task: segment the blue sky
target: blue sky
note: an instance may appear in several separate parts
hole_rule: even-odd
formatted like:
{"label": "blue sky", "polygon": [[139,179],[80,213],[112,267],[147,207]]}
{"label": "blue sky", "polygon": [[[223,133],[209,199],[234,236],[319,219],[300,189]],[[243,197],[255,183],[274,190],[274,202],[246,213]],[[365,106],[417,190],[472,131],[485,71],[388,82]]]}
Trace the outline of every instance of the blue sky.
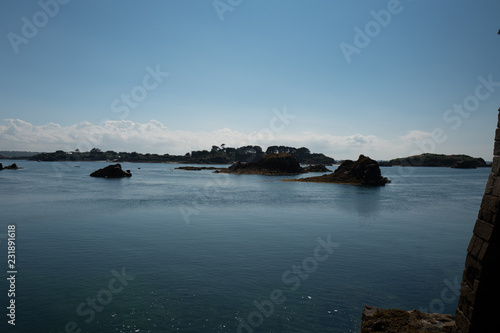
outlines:
{"label": "blue sky", "polygon": [[[64,0],[10,1],[0,2],[0,150],[68,150],[98,147],[102,149],[179,154],[224,143],[230,147],[248,144],[305,146],[338,159],[355,158],[361,153],[377,159],[386,159],[426,152],[445,153],[463,153],[491,160],[494,132],[500,100],[500,37],[496,33],[500,28],[500,2],[495,0],[475,1],[410,1],[235,0],[95,1]],[[454,105],[468,103],[468,109],[458,112]]]}

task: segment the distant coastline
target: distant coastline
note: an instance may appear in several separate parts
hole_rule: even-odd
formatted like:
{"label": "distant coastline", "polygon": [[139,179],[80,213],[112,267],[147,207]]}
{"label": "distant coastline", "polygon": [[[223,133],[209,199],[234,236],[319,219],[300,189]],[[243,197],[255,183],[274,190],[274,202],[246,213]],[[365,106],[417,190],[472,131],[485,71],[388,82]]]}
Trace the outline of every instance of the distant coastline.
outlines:
{"label": "distant coastline", "polygon": [[[289,153],[296,157],[301,165],[314,165],[318,164],[329,165],[339,165],[344,160],[338,160],[320,153],[311,153],[309,149],[304,147],[299,148],[283,146],[271,146],[264,152],[260,146],[246,146],[238,148],[212,146],[211,150],[192,151],[183,155],[157,154],[130,152],[101,151],[97,147],[87,152],[73,151],[67,152],[60,150],[52,152],[6,151],[0,151],[0,159],[9,160],[57,161],[100,162],[123,162],[185,164],[204,164],[229,165],[237,161],[248,162],[257,162],[262,156],[274,153]],[[491,167],[491,162],[487,162],[483,159],[463,154],[453,154],[452,155],[425,153],[423,154],[378,161],[380,167],[402,166],[407,167],[441,167],[464,168]]]}
{"label": "distant coastline", "polygon": [[0,159],[23,159],[39,161],[92,161],[125,162],[166,163],[193,164],[231,164],[237,161],[248,162],[255,162],[261,159],[265,155],[276,153],[287,153],[292,155],[302,164],[318,164],[331,165],[337,162],[335,159],[320,153],[311,153],[309,149],[304,147],[299,148],[284,146],[269,146],[265,152],[260,146],[245,146],[236,148],[222,146],[212,146],[211,150],[192,151],[183,155],[157,154],[130,152],[116,152],[111,150],[103,151],[98,148],[94,148],[87,152],[75,151],[67,152],[60,150],[50,153],[37,153],[29,154],[25,152],[16,156],[16,153],[10,152],[9,157],[0,153]]}
{"label": "distant coastline", "polygon": [[402,166],[425,167],[446,167],[468,169],[483,167],[490,167],[492,164],[487,163],[481,158],[475,158],[468,155],[460,154],[447,155],[439,154],[423,153],[425,154],[416,155],[400,158],[393,159],[389,161],[379,162],[379,166]]}

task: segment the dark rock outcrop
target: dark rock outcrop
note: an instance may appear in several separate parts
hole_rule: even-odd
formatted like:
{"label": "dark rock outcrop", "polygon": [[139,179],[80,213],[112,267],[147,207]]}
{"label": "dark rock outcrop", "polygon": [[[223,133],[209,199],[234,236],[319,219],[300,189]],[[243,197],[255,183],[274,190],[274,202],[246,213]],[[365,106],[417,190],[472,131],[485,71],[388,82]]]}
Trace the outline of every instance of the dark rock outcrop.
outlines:
{"label": "dark rock outcrop", "polygon": [[1,162],[0,164],[0,170],[4,169],[3,168],[3,166]]}
{"label": "dark rock outcrop", "polygon": [[377,162],[363,155],[360,155],[357,161],[347,160],[342,163],[333,173],[316,177],[311,177],[299,179],[295,181],[310,182],[340,183],[370,186],[382,186],[390,182],[387,178],[381,176],[381,172]]}
{"label": "dark rock outcrop", "polygon": [[466,165],[477,167],[488,167],[487,163],[481,158],[476,158],[466,155],[451,155],[437,154],[426,153],[417,155],[401,158],[394,159],[389,161],[388,164],[395,166],[409,166],[432,167],[454,167],[458,163],[462,162],[467,163]]}
{"label": "dark rock outcrop", "polygon": [[90,174],[91,177],[116,178],[131,177],[132,175],[130,171],[130,170],[123,171],[120,164],[116,164],[114,165],[110,165],[104,168],[97,170]]}
{"label": "dark rock outcrop", "polygon": [[276,154],[266,154],[258,162],[236,162],[228,168],[220,169],[218,172],[238,174],[248,174],[271,175],[288,175],[305,173],[297,160],[293,155],[286,153],[278,153]]}
{"label": "dark rock outcrop", "polygon": [[[18,167],[16,163],[14,163],[10,165],[4,167],[3,169],[8,170],[17,170],[22,168]],[[0,165],[1,166],[1,163]],[[1,167],[0,168],[1,170]]]}
{"label": "dark rock outcrop", "polygon": [[369,306],[365,306],[362,315],[362,320],[361,333],[379,332],[390,333],[412,332],[417,333],[440,332],[452,332],[455,325],[455,321],[451,315],[443,314],[429,314],[421,312],[417,310],[406,311],[394,309],[383,309]]}
{"label": "dark rock outcrop", "polygon": [[318,165],[310,165],[306,167],[303,168],[304,172],[332,172],[332,170],[327,169],[325,165],[321,164],[316,164]]}

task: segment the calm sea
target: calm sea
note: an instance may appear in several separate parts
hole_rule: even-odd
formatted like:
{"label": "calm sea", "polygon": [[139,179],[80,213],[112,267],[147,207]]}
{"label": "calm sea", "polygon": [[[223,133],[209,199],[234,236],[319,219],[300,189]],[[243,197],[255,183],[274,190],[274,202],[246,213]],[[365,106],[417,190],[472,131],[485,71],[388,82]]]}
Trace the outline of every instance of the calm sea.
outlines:
{"label": "calm sea", "polygon": [[[364,304],[387,308],[416,309],[454,314],[466,252],[490,169],[461,170],[446,168],[380,168],[393,183],[379,189],[346,185],[286,182],[280,180],[304,176],[281,177],[215,174],[210,171],[189,171],[173,170],[179,165],[123,163],[123,168],[132,170],[133,177],[125,179],[101,179],[89,177],[90,173],[109,164],[102,162],[75,162],[71,163],[16,161],[24,170],[0,170],[0,250],[4,259],[1,289],[3,314],[0,332],[358,332]],[[7,325],[7,225],[16,225],[16,326]]]}

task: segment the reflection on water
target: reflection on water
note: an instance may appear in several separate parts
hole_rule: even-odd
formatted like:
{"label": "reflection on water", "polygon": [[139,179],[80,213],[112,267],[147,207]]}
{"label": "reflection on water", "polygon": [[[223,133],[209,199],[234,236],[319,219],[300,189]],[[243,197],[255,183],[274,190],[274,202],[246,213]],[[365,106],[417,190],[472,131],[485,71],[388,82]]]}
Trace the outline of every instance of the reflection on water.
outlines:
{"label": "reflection on water", "polygon": [[[37,323],[40,332],[61,332],[68,321],[74,320],[83,331],[152,332],[235,332],[238,324],[235,318],[257,311],[253,302],[263,300],[275,289],[283,288],[282,274],[310,256],[318,238],[329,235],[340,245],[326,262],[321,263],[310,277],[301,280],[300,288],[288,294],[286,303],[275,308],[273,315],[266,318],[260,331],[281,332],[358,332],[363,305],[409,309],[425,306],[440,296],[443,281],[461,275],[464,257],[489,172],[485,169],[470,170],[415,168],[410,176],[402,177],[397,168],[382,168],[382,175],[392,180],[391,184],[375,188],[335,184],[284,182],[280,180],[302,176],[277,177],[213,174],[208,170],[194,172],[174,170],[172,165],[123,163],[122,168],[132,170],[132,178],[112,180],[88,177],[90,173],[106,165],[98,162],[57,164],[18,161],[25,169],[7,173],[0,172],[0,183],[9,191],[0,191],[1,228],[5,230],[7,224],[17,224],[20,266],[24,278],[19,281],[19,331],[33,331],[32,323]],[[136,278],[89,323],[74,311],[80,303],[97,294],[109,282],[111,270],[124,267]],[[185,223],[180,210],[185,206],[197,209],[190,224]],[[444,311],[452,313],[457,303],[449,303]]]}

